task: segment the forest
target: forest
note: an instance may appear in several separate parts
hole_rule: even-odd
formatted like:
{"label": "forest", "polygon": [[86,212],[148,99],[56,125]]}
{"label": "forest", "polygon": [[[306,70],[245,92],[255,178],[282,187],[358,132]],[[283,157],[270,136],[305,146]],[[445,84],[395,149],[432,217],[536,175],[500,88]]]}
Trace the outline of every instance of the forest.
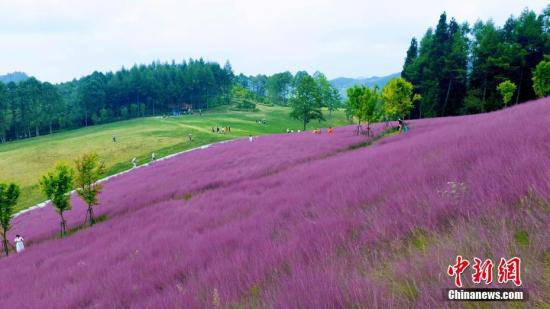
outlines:
{"label": "forest", "polygon": [[515,104],[531,100],[537,97],[533,88],[533,70],[550,51],[550,5],[539,15],[526,8],[518,17],[510,16],[502,26],[498,26],[492,21],[478,21],[472,27],[467,23],[459,24],[453,17],[448,21],[446,13],[441,14],[435,29],[429,28],[420,41],[413,37],[408,50],[402,72],[402,77],[414,84],[414,92],[422,97],[416,102],[410,118],[418,118],[468,114],[492,111],[505,106],[497,88],[500,83],[508,81],[516,86],[510,104]]}
{"label": "forest", "polygon": [[[288,71],[268,75],[260,74],[253,76],[235,75],[229,61],[223,66],[214,62],[191,59],[187,61],[166,63],[154,62],[148,65],[135,65],[129,69],[123,68],[115,72],[96,72],[78,79],[58,84],[39,81],[33,77],[18,82],[0,83],[0,142],[38,136],[58,131],[138,117],[179,114],[192,110],[205,110],[212,107],[231,103],[233,97],[271,104],[290,105],[300,80],[310,75],[303,70],[293,74]],[[533,75],[536,66],[544,61],[544,56],[550,54],[550,5],[539,15],[527,8],[517,17],[512,16],[500,27],[492,21],[478,21],[472,27],[467,23],[458,23],[454,18],[448,19],[444,11],[434,29],[430,27],[420,41],[413,37],[407,52],[401,76],[412,84],[416,100],[408,118],[420,118],[470,114],[496,110],[508,105],[503,99],[502,89],[507,89],[510,104],[516,104],[536,98]],[[337,90],[331,86],[324,74],[317,72],[313,75],[322,105],[331,111],[341,106],[341,98]],[[540,72],[542,81],[550,79],[548,71]],[[244,105],[255,106],[250,102],[242,101]]]}
{"label": "forest", "polygon": [[223,68],[217,63],[193,59],[179,63],[163,63],[155,62],[149,65],[136,65],[129,69],[123,68],[119,71],[106,73],[96,72],[76,80],[55,85],[47,82],[41,82],[32,77],[18,83],[0,84],[0,138],[4,141],[38,136],[62,129],[71,129],[96,124],[144,116],[178,113],[191,109],[205,109],[209,107],[227,103],[230,98],[233,76],[232,68],[228,62]]}

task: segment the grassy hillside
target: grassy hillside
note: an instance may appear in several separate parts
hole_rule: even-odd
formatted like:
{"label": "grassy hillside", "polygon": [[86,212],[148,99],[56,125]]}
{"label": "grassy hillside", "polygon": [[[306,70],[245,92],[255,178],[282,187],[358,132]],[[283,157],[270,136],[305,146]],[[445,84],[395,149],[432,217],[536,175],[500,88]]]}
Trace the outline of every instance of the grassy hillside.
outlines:
{"label": "grassy hillside", "polygon": [[[409,133],[386,136],[371,144],[366,137],[354,135],[354,126],[338,128],[333,135],[304,133],[263,136],[250,142],[244,139],[186,153],[107,180],[96,211],[105,221],[60,240],[55,237],[59,227],[59,218],[51,207],[38,209],[16,217],[9,239],[17,232],[26,238],[28,247],[24,253],[0,259],[0,304],[7,308],[93,307],[106,308],[455,308],[465,304],[442,300],[442,289],[454,287],[454,280],[446,271],[459,254],[471,261],[475,257],[496,261],[491,288],[515,287],[512,282],[500,283],[496,279],[499,258],[521,257],[521,285],[529,294],[529,300],[510,307],[547,308],[550,291],[550,239],[547,234],[550,221],[550,135],[544,128],[550,127],[550,102],[549,98],[487,114],[411,121]],[[85,217],[85,206],[73,195],[74,209],[66,216],[70,229],[78,229]],[[471,267],[463,273],[464,287],[473,287]],[[484,302],[483,306],[498,308],[508,304]],[[375,125],[374,134],[383,133],[384,125]]]}
{"label": "grassy hillside", "polygon": [[[22,186],[22,193],[17,209],[23,209],[45,200],[38,189],[38,178],[54,166],[56,161],[72,161],[76,156],[88,151],[97,151],[105,161],[109,175],[130,168],[130,159],[137,157],[139,163],[148,162],[152,152],[156,152],[157,158],[205,144],[246,136],[285,132],[286,128],[301,129],[301,122],[288,118],[289,109],[284,107],[270,107],[258,104],[258,112],[233,111],[226,107],[217,109],[203,114],[163,119],[159,117],[143,118],[90,127],[26,140],[18,141],[0,145],[0,181],[14,181]],[[325,127],[347,124],[343,111],[339,111],[327,118],[328,122],[312,123],[309,127],[321,126]],[[231,126],[231,133],[225,134],[211,133],[212,126]],[[267,125],[255,123],[259,119],[267,119]],[[193,142],[188,141],[188,134],[192,134]],[[117,143],[112,142],[112,135],[116,135]]]}

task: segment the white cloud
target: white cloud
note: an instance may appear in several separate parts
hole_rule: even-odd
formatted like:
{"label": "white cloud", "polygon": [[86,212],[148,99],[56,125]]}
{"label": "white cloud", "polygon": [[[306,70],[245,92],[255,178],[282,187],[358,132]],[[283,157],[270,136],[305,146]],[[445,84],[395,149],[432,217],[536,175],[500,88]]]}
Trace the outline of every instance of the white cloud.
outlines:
{"label": "white cloud", "polygon": [[201,57],[220,62],[230,59],[235,71],[247,74],[270,73],[286,70],[324,71],[329,77],[389,74],[400,70],[407,47],[412,36],[420,37],[428,27],[436,24],[439,14],[444,10],[459,21],[493,18],[500,25],[511,14],[517,15],[527,6],[539,13],[547,1],[425,1],[305,1],[301,0],[267,1],[233,1],[211,0],[172,1],[168,0],[105,1],[69,1],[53,0],[31,1],[0,1],[0,73],[21,70],[45,80],[57,82],[79,77],[95,70],[113,70],[136,63],[149,63],[154,60],[167,61]]}

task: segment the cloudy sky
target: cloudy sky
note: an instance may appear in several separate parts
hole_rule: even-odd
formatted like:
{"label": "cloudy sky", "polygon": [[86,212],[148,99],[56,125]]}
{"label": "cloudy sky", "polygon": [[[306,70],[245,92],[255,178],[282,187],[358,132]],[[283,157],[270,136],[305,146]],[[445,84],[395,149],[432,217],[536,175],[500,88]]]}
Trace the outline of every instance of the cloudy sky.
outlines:
{"label": "cloudy sky", "polygon": [[178,1],[160,0],[105,1],[17,0],[0,0],[0,74],[15,71],[23,71],[40,79],[53,82],[65,81],[88,74],[95,70],[104,71],[114,70],[137,63],[149,63],[154,60],[167,61],[201,57],[222,63],[229,59],[235,71],[247,74],[272,73],[287,70],[323,71],[329,78],[383,75],[400,71],[405,53],[411,38],[415,36],[420,37],[428,27],[436,24],[439,14],[444,11],[458,20],[472,23],[480,18],[484,20],[491,18],[500,26],[510,14],[518,15],[525,6],[540,13],[546,4],[546,0],[511,0],[413,1],[283,0],[273,1],[251,0],[182,0]]}

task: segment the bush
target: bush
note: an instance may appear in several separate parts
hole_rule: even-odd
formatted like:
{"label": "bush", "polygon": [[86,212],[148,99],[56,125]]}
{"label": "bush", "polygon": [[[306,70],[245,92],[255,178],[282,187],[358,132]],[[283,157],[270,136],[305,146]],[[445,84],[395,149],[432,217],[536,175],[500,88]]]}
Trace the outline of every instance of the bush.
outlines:
{"label": "bush", "polygon": [[246,100],[242,100],[242,101],[237,103],[235,107],[236,109],[241,110],[255,110],[256,108],[256,104],[250,101]]}

